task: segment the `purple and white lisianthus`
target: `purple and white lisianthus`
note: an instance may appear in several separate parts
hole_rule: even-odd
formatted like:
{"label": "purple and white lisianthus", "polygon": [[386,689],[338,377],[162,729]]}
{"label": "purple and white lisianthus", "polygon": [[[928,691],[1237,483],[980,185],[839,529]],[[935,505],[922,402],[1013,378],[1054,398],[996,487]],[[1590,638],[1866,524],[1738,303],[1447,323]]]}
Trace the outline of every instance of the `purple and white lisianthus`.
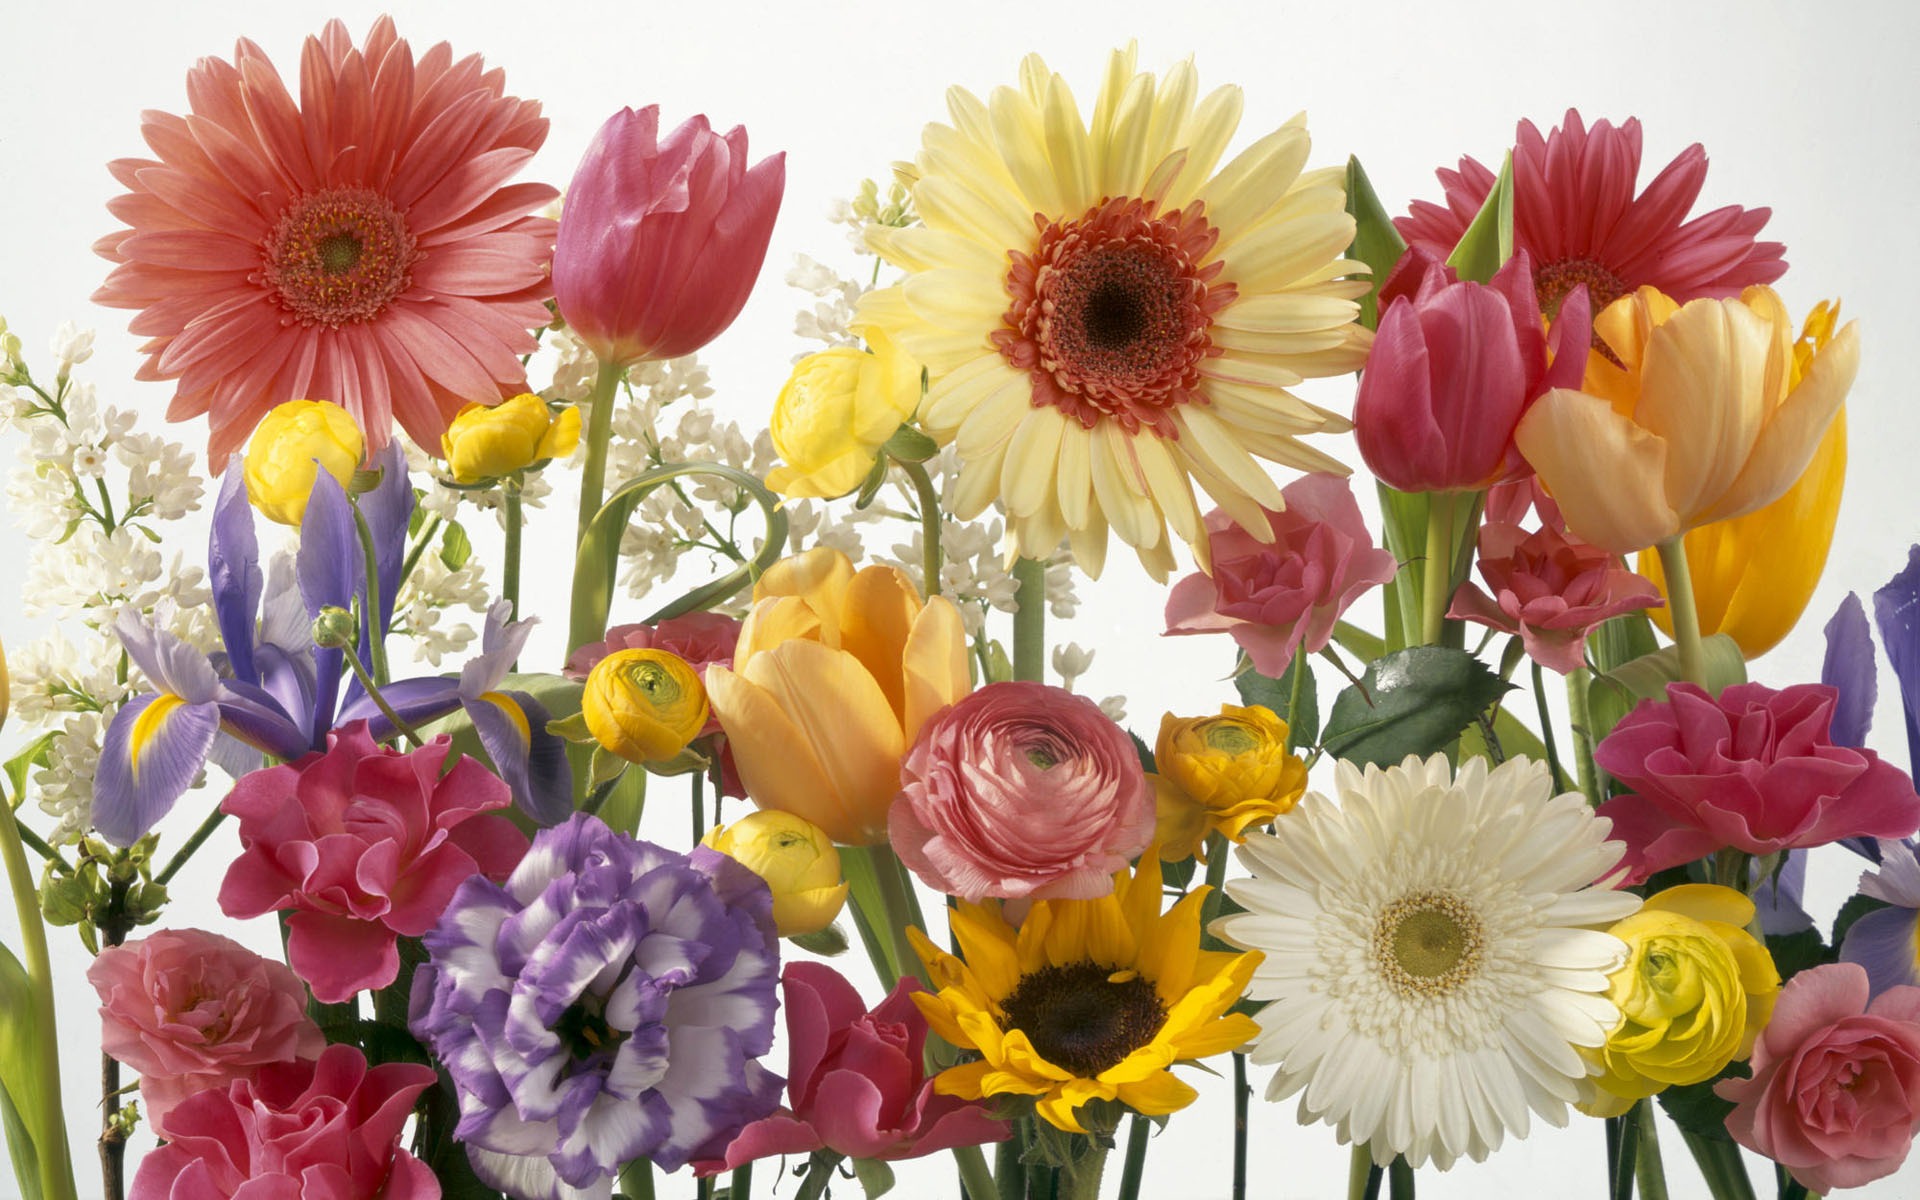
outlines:
{"label": "purple and white lisianthus", "polygon": [[438,927],[423,938],[431,959],[416,973],[410,1025],[452,1075],[462,1113],[456,1131],[481,1179],[524,1200],[605,1200],[621,1164],[644,1157],[670,1172],[694,1158],[718,1157],[741,1128],[776,1109],[784,1081],[755,1061],[772,1047],[779,967],[771,894],[761,878],[727,857],[702,848],[684,855],[614,832],[592,815],[579,814],[541,834],[504,886],[476,876],[461,886]]}

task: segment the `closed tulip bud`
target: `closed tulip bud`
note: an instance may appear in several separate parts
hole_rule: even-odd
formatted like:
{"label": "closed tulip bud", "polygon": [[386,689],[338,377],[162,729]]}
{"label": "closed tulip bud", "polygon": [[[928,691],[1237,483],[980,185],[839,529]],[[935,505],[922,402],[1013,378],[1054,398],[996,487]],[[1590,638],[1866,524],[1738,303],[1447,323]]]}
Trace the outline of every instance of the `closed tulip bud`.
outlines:
{"label": "closed tulip bud", "polygon": [[1263,824],[1291,810],[1305,790],[1307,774],[1304,762],[1287,750],[1288,724],[1264,706],[1222,706],[1219,716],[1188,718],[1165,714],[1156,745],[1155,762],[1162,777],[1207,811],[1209,825],[1236,843],[1243,840],[1248,826]]}
{"label": "closed tulip bud", "polygon": [[636,764],[660,761],[675,757],[698,735],[708,716],[708,700],[698,675],[683,659],[661,649],[621,650],[601,660],[588,676],[582,698],[582,712],[590,733],[604,750]]}
{"label": "closed tulip bud", "polygon": [[467,485],[512,474],[538,462],[570,454],[579,440],[580,410],[569,405],[556,416],[540,396],[524,393],[491,407],[470,403],[456,415],[442,439],[442,451],[455,482]]}
{"label": "closed tulip bud", "polygon": [[729,825],[709,830],[702,844],[741,863],[764,880],[773,894],[773,915],[780,937],[796,937],[818,932],[832,924],[845,904],[850,885],[842,880],[840,854],[823,831],[796,815],[774,810],[762,810],[751,813]]}
{"label": "closed tulip bud", "polygon": [[255,429],[244,459],[244,480],[250,502],[261,514],[278,523],[299,527],[317,476],[323,470],[345,489],[363,459],[365,444],[363,433],[344,408],[324,400],[291,400],[274,407]]}
{"label": "closed tulip bud", "polygon": [[913,415],[921,396],[921,364],[898,348],[891,339],[876,330],[867,333],[871,354],[852,347],[836,347],[803,357],[778,396],[770,422],[771,439],[784,464],[767,475],[768,487],[787,496],[805,498],[834,498],[856,490],[869,473],[882,447],[904,421]]}

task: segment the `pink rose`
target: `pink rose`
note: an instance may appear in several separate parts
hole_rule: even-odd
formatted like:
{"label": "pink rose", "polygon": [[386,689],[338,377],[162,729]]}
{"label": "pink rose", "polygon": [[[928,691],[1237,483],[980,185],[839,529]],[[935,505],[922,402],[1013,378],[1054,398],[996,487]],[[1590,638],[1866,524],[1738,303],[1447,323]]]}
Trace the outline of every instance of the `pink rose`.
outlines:
{"label": "pink rose", "polygon": [[101,999],[102,1050],[139,1074],[145,1115],[162,1135],[171,1138],[172,1113],[190,1096],[256,1075],[265,1065],[318,1056],[326,1044],[319,1027],[305,1015],[306,991],[293,971],[226,938],[196,929],[166,930],[102,951],[89,968],[87,977]]}
{"label": "pink rose", "polygon": [[1530,658],[1563,675],[1584,667],[1584,642],[1589,633],[1610,617],[1664,604],[1652,582],[1625,568],[1613,554],[1564,535],[1551,527],[1528,533],[1516,524],[1488,522],[1478,533],[1478,568],[1492,595],[1469,582],[1457,592],[1447,615],[1519,635]]}
{"label": "pink rose", "polygon": [[1667,702],[1642,701],[1595,750],[1595,762],[1632,790],[1598,808],[1613,824],[1613,837],[1628,844],[1629,884],[1730,846],[1760,857],[1782,849],[1818,846],[1851,837],[1905,838],[1920,827],[1920,800],[1909,777],[1868,750],[1832,745],[1829,729],[1838,692],[1826,685],[1797,685],[1777,691],[1756,682],[1729,687],[1716,699],[1694,684],[1669,684]]}
{"label": "pink rose", "polygon": [[929,1026],[910,996],[922,988],[916,978],[903,978],[883,1002],[869,1013],[855,988],[829,966],[795,961],[784,968],[782,980],[789,1047],[788,1107],[747,1126],[727,1147],[724,1159],[696,1163],[696,1174],[706,1176],[763,1158],[825,1150],[848,1157],[887,1160],[909,1159],[962,1146],[1004,1141],[1012,1134],[1009,1123],[989,1117],[985,1105],[935,1093],[934,1081],[926,1077],[922,1054]]}
{"label": "pink rose", "polygon": [[1168,635],[1227,632],[1248,655],[1257,671],[1270,677],[1283,674],[1298,647],[1311,654],[1325,648],[1342,613],[1366,591],[1393,578],[1398,568],[1393,554],[1375,547],[1345,478],[1310,473],[1282,489],[1285,511],[1267,511],[1274,541],[1263,544],[1219,509],[1206,516],[1212,574],[1197,573],[1180,580],[1170,593],[1165,612]]}
{"label": "pink rose", "polygon": [[256,1079],[198,1093],[179,1106],[166,1143],[145,1157],[133,1181],[129,1200],[364,1200],[437,1200],[442,1190],[432,1170],[396,1145],[418,1095],[436,1082],[434,1069],[420,1064],[392,1063],[369,1067],[359,1049],[333,1044],[314,1062],[285,1063],[263,1068]]}
{"label": "pink rose", "polygon": [[1129,736],[1089,699],[1033,681],[988,684],[944,710],[925,725],[902,764],[903,789],[889,811],[890,842],[904,863],[933,888],[974,902],[982,898],[1094,898],[1111,892],[1111,876],[1149,845],[1155,830],[1155,797]]}
{"label": "pink rose", "polygon": [[504,816],[488,815],[511,804],[510,788],[469,756],[441,775],[451,742],[444,736],[408,754],[375,744],[362,721],[330,733],[328,750],[307,755],[295,763],[253,772],[239,780],[221,807],[238,818],[243,853],[229,867],[218,898],[226,915],[242,919],[289,908],[287,959],[318,999],[331,1004],[394,982],[398,971],[397,938],[419,936],[432,929],[461,883],[476,873],[503,880],[528,849],[527,837]]}
{"label": "pink rose", "polygon": [[1869,1003],[1869,980],[1863,967],[1840,962],[1799,972],[1781,990],[1773,1015],[1753,1049],[1751,1079],[1722,1079],[1713,1090],[1737,1106],[1725,1123],[1733,1140],[1779,1163],[1809,1190],[1822,1193],[1859,1186],[1890,1175],[1901,1167],[1920,1128],[1920,987],[1894,987]]}

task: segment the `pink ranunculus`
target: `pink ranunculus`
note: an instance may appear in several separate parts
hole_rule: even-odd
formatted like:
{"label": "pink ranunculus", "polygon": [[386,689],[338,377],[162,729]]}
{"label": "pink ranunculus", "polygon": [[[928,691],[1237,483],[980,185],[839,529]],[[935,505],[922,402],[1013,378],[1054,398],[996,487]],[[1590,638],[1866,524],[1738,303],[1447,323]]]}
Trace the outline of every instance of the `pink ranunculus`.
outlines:
{"label": "pink ranunculus", "polygon": [[1418,288],[1387,303],[1355,397],[1354,436],[1365,463],[1384,483],[1407,492],[1478,490],[1531,473],[1513,442],[1514,429],[1530,405],[1550,388],[1580,386],[1591,327],[1584,288],[1569,294],[1553,327],[1551,347],[1543,325],[1528,257],[1517,253],[1485,284],[1456,281],[1449,267],[1419,250],[1409,251],[1389,282],[1419,278]]}
{"label": "pink ranunculus", "polygon": [[[571,653],[563,670],[567,678],[584,681],[595,664],[608,655],[622,649],[663,649],[687,661],[702,678],[709,664],[731,668],[742,624],[737,618],[710,612],[696,612],[664,620],[652,625],[637,623],[609,627],[602,641],[581,646]],[[720,791],[727,796],[743,799],[746,795],[717,714],[712,712],[698,737],[711,738],[710,753],[718,756],[721,769]]]}
{"label": "pink ranunculus", "polygon": [[1838,962],[1799,972],[1781,990],[1771,1019],[1753,1048],[1750,1079],[1722,1079],[1713,1090],[1736,1105],[1725,1124],[1734,1141],[1781,1164],[1807,1189],[1821,1194],[1887,1177],[1902,1167],[1920,1127],[1920,987],[1895,987],[1870,1001],[1867,971],[1856,964]]}
{"label": "pink ranunculus", "polygon": [[408,754],[376,744],[362,721],[330,733],[329,748],[288,764],[250,773],[239,780],[221,807],[238,818],[242,852],[229,867],[218,897],[227,916],[244,919],[279,910],[294,910],[288,921],[288,961],[319,999],[330,1004],[393,982],[398,972],[397,938],[419,936],[434,927],[458,886],[476,873],[503,880],[527,850],[527,838],[506,818],[491,813],[512,803],[508,786],[469,756],[441,774],[452,741],[443,736]]}
{"label": "pink ranunculus", "polygon": [[166,1144],[146,1155],[134,1179],[129,1200],[405,1200],[438,1200],[442,1189],[432,1170],[397,1145],[418,1095],[436,1082],[433,1068],[416,1063],[388,1063],[370,1067],[358,1048],[333,1044],[316,1060],[266,1066],[255,1079],[197,1093],[178,1107]]}
{"label": "pink ranunculus", "polygon": [[923,1051],[928,1031],[926,1020],[910,997],[922,987],[913,977],[901,979],[886,999],[869,1012],[852,985],[829,966],[793,961],[782,970],[783,1003],[789,1043],[788,1106],[748,1126],[730,1142],[723,1158],[696,1163],[696,1174],[706,1176],[763,1158],[825,1150],[852,1158],[903,1160],[964,1146],[1004,1141],[1012,1134],[1009,1122],[992,1119],[984,1105],[936,1093],[933,1080],[924,1072]]}
{"label": "pink ranunculus", "polygon": [[1275,537],[1264,544],[1218,509],[1206,518],[1213,573],[1196,573],[1179,581],[1170,592],[1165,612],[1168,635],[1226,632],[1245,650],[1258,672],[1276,677],[1285,671],[1297,648],[1313,654],[1326,646],[1343,611],[1368,590],[1392,579],[1398,567],[1392,554],[1375,546],[1346,480],[1329,474],[1308,474],[1282,489],[1286,509],[1266,512]]}
{"label": "pink ranunculus", "polygon": [[658,107],[616,112],[597,132],[567,190],[554,253],[552,284],[559,311],[571,329],[603,364],[624,366],[638,361],[674,358],[694,352],[722,332],[739,313],[760,270],[784,190],[784,154],[776,154],[748,168],[747,132],[739,126],[723,136],[712,132],[704,115],[693,117],[660,140]]}
{"label": "pink ranunculus", "polygon": [[268,1064],[318,1056],[326,1044],[320,1029],[305,1013],[305,989],[293,971],[226,938],[196,929],[165,930],[102,951],[89,968],[87,977],[101,999],[102,1050],[139,1073],[144,1112],[157,1131],[171,1139],[173,1111],[192,1095],[252,1077]]}
{"label": "pink ranunculus", "polygon": [[1585,637],[1610,617],[1664,604],[1652,582],[1624,567],[1616,556],[1549,528],[1529,532],[1514,524],[1489,522],[1481,528],[1478,541],[1478,568],[1488,591],[1468,582],[1455,595],[1448,615],[1519,635],[1530,658],[1564,675],[1583,667]]}
{"label": "pink ranunculus", "polygon": [[935,889],[973,902],[989,896],[1005,899],[1092,898],[1110,893],[1113,875],[1150,844],[1155,830],[1155,796],[1129,736],[1091,700],[1035,681],[990,683],[942,711],[924,726],[902,764],[902,791],[889,810],[889,837],[896,854],[918,877]]}
{"label": "pink ranunculus", "polygon": [[1776,691],[1757,682],[1727,687],[1717,699],[1696,685],[1670,683],[1667,702],[1642,701],[1595,750],[1595,761],[1632,791],[1604,803],[1598,811],[1613,821],[1613,837],[1628,844],[1629,884],[1730,846],[1759,857],[1784,849],[1813,847],[1852,837],[1904,838],[1920,828],[1920,800],[1909,777],[1868,750],[1833,745],[1829,734],[1837,690],[1821,684],[1796,685]]}

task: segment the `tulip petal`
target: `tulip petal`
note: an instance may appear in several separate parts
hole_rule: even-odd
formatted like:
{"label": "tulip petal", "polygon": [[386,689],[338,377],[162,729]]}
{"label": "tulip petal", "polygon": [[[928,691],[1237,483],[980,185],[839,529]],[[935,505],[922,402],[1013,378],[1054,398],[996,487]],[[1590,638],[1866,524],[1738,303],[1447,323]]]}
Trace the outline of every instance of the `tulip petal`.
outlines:
{"label": "tulip petal", "polygon": [[[1767,353],[1773,330],[1761,314],[1736,301],[1698,300],[1684,306],[1650,336],[1641,373],[1639,399],[1634,414],[1635,422],[1668,444],[1663,491],[1686,528],[1739,513],[1721,509],[1721,499],[1741,473],[1769,421],[1777,393],[1764,393]],[[1803,456],[1767,499],[1774,498],[1805,464]]]}
{"label": "tulip petal", "polygon": [[839,647],[860,661],[885,695],[897,721],[903,720],[906,708],[905,685],[902,675],[902,652],[922,606],[917,591],[902,572],[891,566],[873,565],[856,572],[844,595]]}
{"label": "tulip petal", "polygon": [[905,697],[903,738],[910,746],[927,720],[968,693],[971,688],[964,623],[956,607],[943,597],[935,597],[921,610],[906,641],[902,656]]}
{"label": "tulip petal", "polygon": [[1739,474],[1703,515],[1702,520],[1721,520],[1751,512],[1775,500],[1803,475],[1846,397],[1857,372],[1859,357],[1857,322],[1850,322],[1816,358],[1802,381],[1772,415],[1758,435]]}
{"label": "tulip petal", "polygon": [[705,680],[712,708],[728,731],[728,744],[747,793],[759,807],[790,812],[813,823],[837,841],[849,841],[857,828],[804,732],[768,690],[724,668],[709,667]]}
{"label": "tulip petal", "polygon": [[[742,667],[742,677],[763,689],[794,729],[807,742],[826,777],[836,816],[832,821],[815,820],[803,809],[787,808],[813,821],[840,843],[867,844],[885,836],[887,810],[899,787],[899,765],[904,749],[900,725],[881,687],[858,659],[813,642],[792,641],[756,656]],[[739,740],[734,741],[735,758],[753,795],[753,780],[747,773],[748,754]],[[732,738],[741,725],[721,717]],[[762,762],[760,771],[785,768]]]}
{"label": "tulip petal", "polygon": [[1681,530],[1679,516],[1667,502],[1663,480],[1667,474],[1668,446],[1664,440],[1616,412],[1605,400],[1580,392],[1557,388],[1538,399],[1517,427],[1515,442],[1547,488],[1572,531],[1590,543],[1623,555],[1669,539]]}

